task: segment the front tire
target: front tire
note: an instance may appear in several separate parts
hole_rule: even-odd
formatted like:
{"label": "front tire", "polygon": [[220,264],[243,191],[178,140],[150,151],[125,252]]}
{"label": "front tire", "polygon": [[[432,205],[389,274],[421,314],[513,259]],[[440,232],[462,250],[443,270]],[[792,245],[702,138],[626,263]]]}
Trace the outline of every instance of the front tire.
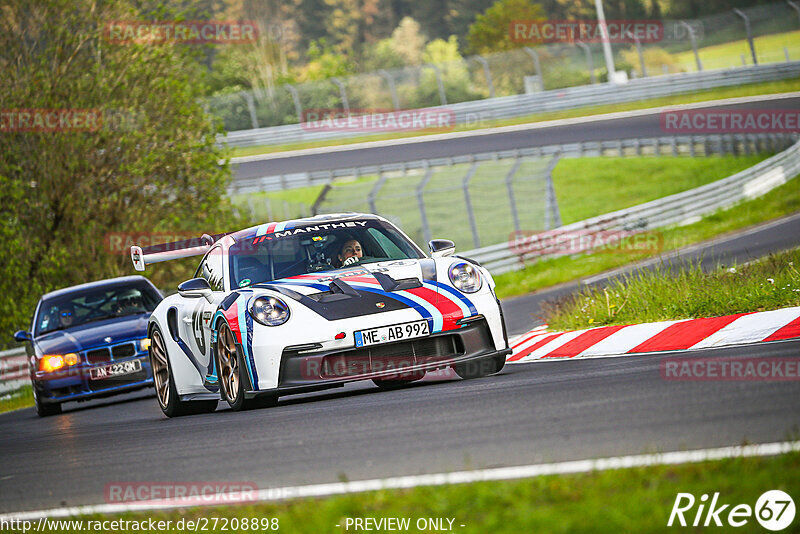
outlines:
{"label": "front tire", "polygon": [[35,384],[32,389],[37,413],[39,417],[46,417],[61,414],[62,412],[62,407],[61,403],[44,403],[37,393]]}
{"label": "front tire", "polygon": [[157,399],[162,412],[168,417],[172,417],[213,412],[216,408],[218,401],[214,400],[192,401],[181,401],[175,384],[171,367],[167,353],[165,341],[159,327],[155,325],[150,332],[151,342],[149,351],[150,359]]}
{"label": "front tire", "polygon": [[501,371],[505,365],[506,359],[505,355],[496,355],[454,365],[453,366],[454,371],[463,379],[472,379],[495,374]]}
{"label": "front tire", "polygon": [[221,398],[228,403],[233,411],[237,411],[269,407],[276,404],[278,398],[276,394],[270,393],[260,395],[253,398],[247,399],[245,395],[245,369],[243,360],[237,349],[234,336],[228,324],[223,322],[218,329],[216,350],[218,377]]}

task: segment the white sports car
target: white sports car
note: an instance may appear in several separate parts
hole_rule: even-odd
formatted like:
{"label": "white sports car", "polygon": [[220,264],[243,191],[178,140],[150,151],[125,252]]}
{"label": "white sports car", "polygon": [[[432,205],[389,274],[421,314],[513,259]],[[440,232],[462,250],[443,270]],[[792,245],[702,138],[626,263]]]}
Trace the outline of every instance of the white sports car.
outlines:
{"label": "white sports car", "polygon": [[279,396],[339,386],[351,381],[372,379],[378,387],[392,387],[422,378],[427,371],[452,367],[461,378],[472,378],[500,372],[510,352],[501,309],[490,274],[474,261],[452,255],[455,249],[451,240],[430,241],[431,259],[393,224],[376,215],[341,214],[265,224],[225,235],[216,241],[204,235],[202,245],[169,252],[131,247],[134,268],[142,272],[146,264],[203,254],[194,278],[179,285],[177,294],[164,298],[149,318],[150,357],[159,405],[167,416],[213,411],[221,397],[235,410],[274,404]]}

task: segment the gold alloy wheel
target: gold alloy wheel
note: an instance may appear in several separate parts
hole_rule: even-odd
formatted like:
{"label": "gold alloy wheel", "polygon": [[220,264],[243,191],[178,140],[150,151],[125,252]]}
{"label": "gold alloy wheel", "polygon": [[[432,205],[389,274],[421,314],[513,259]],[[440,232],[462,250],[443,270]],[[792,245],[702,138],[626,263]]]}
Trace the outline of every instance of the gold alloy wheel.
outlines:
{"label": "gold alloy wheel", "polygon": [[159,402],[163,408],[168,405],[170,392],[169,383],[169,369],[164,342],[159,330],[155,328],[152,333],[152,340],[150,348],[151,360],[151,364],[155,387]]}
{"label": "gold alloy wheel", "polygon": [[219,373],[218,378],[223,389],[226,400],[231,403],[235,402],[239,391],[239,380],[240,382],[238,360],[234,338],[231,329],[227,324],[223,324],[219,331],[217,346],[217,351],[219,367]]}

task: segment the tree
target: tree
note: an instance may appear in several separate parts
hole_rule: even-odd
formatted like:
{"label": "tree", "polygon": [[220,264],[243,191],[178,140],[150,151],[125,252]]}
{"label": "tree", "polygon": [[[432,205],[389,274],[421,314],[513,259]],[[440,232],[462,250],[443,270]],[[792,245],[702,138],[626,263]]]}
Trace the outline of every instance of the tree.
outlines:
{"label": "tree", "polygon": [[529,0],[498,0],[484,13],[477,16],[475,21],[469,28],[467,37],[468,47],[472,53],[481,54],[511,50],[525,45],[525,43],[514,42],[511,38],[510,31],[510,26],[513,21],[521,21],[542,20],[546,18],[543,8]]}
{"label": "tree", "polygon": [[[0,233],[6,258],[0,266],[0,289],[3,295],[0,328],[5,344],[12,329],[25,326],[38,296],[48,290],[133,271],[129,256],[109,251],[109,234],[176,233],[187,231],[197,234],[234,229],[226,191],[230,176],[228,167],[217,162],[226,156],[216,145],[215,135],[219,130],[202,109],[204,58],[198,47],[181,44],[115,44],[103,36],[108,21],[168,19],[175,16],[162,12],[146,18],[125,2],[97,3],[91,0],[12,0],[0,8],[0,71],[4,72],[0,95],[4,110],[0,140]],[[175,266],[155,270],[154,282],[161,285],[189,275]]]}
{"label": "tree", "polygon": [[422,54],[425,46],[426,38],[421,32],[419,23],[411,17],[404,17],[392,33],[392,40],[394,49],[403,59],[406,65],[416,65],[421,62]]}

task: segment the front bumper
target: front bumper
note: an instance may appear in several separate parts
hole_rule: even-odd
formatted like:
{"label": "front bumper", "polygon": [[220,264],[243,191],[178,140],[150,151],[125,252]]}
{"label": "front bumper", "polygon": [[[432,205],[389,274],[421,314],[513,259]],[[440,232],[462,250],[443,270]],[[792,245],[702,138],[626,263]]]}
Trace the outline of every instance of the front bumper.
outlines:
{"label": "front bumper", "polygon": [[370,379],[390,379],[443,368],[457,364],[511,353],[510,349],[496,350],[489,327],[484,318],[456,329],[442,332],[427,337],[398,342],[373,345],[368,347],[320,351],[284,351],[281,360],[278,389],[282,391],[289,389],[341,384],[354,381]]}
{"label": "front bumper", "polygon": [[[152,373],[147,352],[139,352],[133,357],[94,364],[83,364],[52,373],[45,373],[37,372],[32,379],[33,385],[41,402],[48,403],[72,401],[103,397],[153,385]],[[108,377],[104,379],[91,379],[91,369],[138,359],[141,363],[141,369],[133,373]]]}

